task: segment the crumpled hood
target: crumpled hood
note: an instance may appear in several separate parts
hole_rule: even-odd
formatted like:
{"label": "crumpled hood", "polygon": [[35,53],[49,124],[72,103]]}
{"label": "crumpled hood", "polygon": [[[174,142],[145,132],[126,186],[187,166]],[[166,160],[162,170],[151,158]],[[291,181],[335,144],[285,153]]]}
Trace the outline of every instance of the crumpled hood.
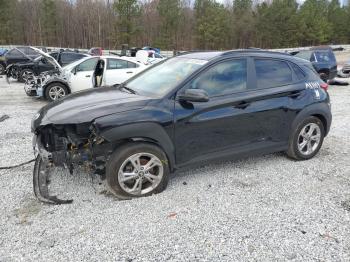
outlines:
{"label": "crumpled hood", "polygon": [[76,124],[90,122],[99,117],[122,112],[143,108],[150,100],[150,98],[117,90],[115,87],[104,87],[102,88],[95,88],[75,93],[57,101],[51,103],[45,106],[39,111],[40,116],[36,115],[34,118],[32,125],[32,129],[35,130],[40,126],[44,126],[50,124]]}

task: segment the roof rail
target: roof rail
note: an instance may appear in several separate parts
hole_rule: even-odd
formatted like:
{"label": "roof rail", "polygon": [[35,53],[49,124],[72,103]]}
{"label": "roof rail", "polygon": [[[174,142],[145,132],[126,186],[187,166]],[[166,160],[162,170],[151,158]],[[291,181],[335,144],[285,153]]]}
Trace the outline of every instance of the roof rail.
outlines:
{"label": "roof rail", "polygon": [[245,52],[254,53],[263,53],[274,54],[278,54],[282,55],[291,56],[289,53],[285,52],[274,51],[262,49],[256,48],[250,48],[246,49],[239,49],[227,51],[222,54],[222,56],[229,55],[237,53],[247,53]]}

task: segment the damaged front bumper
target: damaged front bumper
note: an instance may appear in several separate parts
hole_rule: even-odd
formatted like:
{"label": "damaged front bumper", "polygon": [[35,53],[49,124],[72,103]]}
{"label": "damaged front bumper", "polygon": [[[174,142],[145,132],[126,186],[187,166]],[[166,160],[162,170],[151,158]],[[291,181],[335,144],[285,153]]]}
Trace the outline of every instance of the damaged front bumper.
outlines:
{"label": "damaged front bumper", "polygon": [[40,139],[35,135],[33,138],[33,143],[34,153],[36,158],[33,173],[33,187],[34,193],[37,199],[42,202],[50,204],[68,204],[74,202],[71,199],[65,200],[60,199],[55,196],[51,196],[49,192],[49,187],[48,187],[50,180],[50,165],[52,165],[50,158],[51,158],[51,154],[44,149],[41,144]]}
{"label": "damaged front bumper", "polygon": [[88,125],[79,126],[71,125],[63,125],[61,126],[48,126],[36,131],[33,140],[33,147],[36,160],[33,175],[33,184],[35,196],[42,202],[52,204],[67,204],[72,202],[72,199],[64,200],[60,199],[56,196],[51,196],[49,188],[50,176],[55,175],[56,168],[67,169],[71,175],[77,165],[92,174],[104,175],[105,169],[105,162],[111,149],[109,143],[104,143],[103,139],[95,135],[93,131],[88,128]]}

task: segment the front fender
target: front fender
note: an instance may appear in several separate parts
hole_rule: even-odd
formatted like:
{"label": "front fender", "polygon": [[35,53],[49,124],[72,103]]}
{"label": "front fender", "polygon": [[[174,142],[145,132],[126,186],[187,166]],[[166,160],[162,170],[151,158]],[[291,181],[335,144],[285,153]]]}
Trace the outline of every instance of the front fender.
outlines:
{"label": "front fender", "polygon": [[141,140],[150,141],[156,144],[162,148],[165,152],[169,160],[171,169],[174,169],[175,165],[175,151],[173,143],[168,134],[160,124],[152,122],[143,122],[141,123],[134,123],[116,127],[100,132],[99,135],[108,141],[113,143],[117,142],[121,140]]}
{"label": "front fender", "polygon": [[49,78],[42,87],[43,91],[44,95],[45,94],[45,90],[50,84],[55,83],[59,83],[65,85],[67,88],[69,93],[71,93],[71,90],[68,83],[64,79],[54,76],[50,78]]}

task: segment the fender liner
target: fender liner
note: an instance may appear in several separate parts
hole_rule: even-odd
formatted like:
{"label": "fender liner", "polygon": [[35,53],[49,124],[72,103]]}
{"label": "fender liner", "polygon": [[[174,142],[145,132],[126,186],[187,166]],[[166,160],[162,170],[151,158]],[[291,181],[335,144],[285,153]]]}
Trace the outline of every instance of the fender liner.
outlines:
{"label": "fender liner", "polygon": [[100,132],[99,135],[108,141],[114,143],[123,140],[131,139],[132,140],[141,140],[151,142],[156,144],[162,148],[166,154],[170,163],[170,169],[173,171],[176,165],[175,158],[175,149],[172,141],[169,136],[166,132],[163,127],[156,123],[150,122],[143,122],[141,123],[134,123],[116,127]]}
{"label": "fender liner", "polygon": [[290,130],[294,130],[298,127],[296,126],[307,117],[311,116],[315,116],[319,118],[322,122],[324,126],[325,130],[325,137],[329,132],[332,120],[332,116],[330,108],[328,104],[328,103],[323,102],[321,103],[313,104],[305,108],[298,113],[293,122]]}

